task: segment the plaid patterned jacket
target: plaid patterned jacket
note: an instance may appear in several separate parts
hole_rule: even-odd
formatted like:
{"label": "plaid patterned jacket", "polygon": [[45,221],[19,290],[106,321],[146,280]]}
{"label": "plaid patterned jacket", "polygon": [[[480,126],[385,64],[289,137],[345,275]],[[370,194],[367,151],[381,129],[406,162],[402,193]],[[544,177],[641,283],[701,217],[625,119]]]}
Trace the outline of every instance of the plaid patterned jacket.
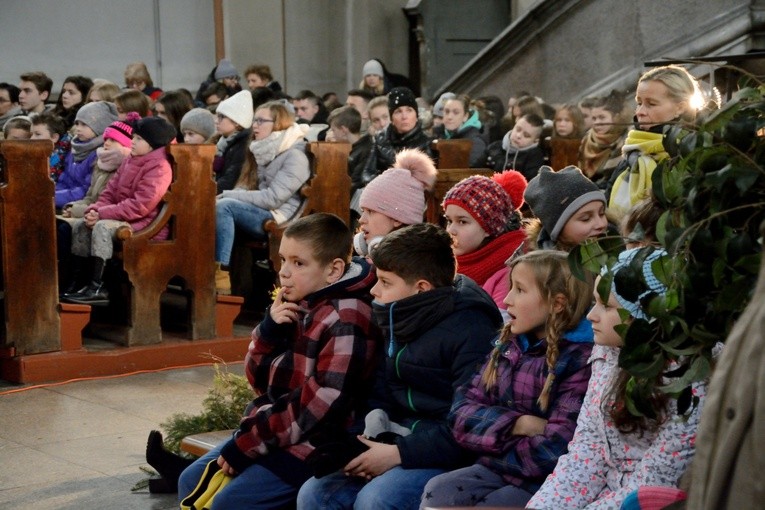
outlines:
{"label": "plaid patterned jacket", "polygon": [[297,324],[279,325],[272,321],[269,315],[254,329],[245,362],[246,376],[259,397],[254,400],[233,439],[223,447],[222,456],[239,472],[254,462],[254,458],[273,449],[284,449],[302,460],[314,448],[305,440],[308,434],[324,426],[342,427],[346,424],[365,384],[371,377],[379,331],[371,320],[370,290],[375,281],[374,273],[365,260],[354,259],[354,263],[341,281],[306,297],[299,305],[306,311]]}
{"label": "plaid patterned jacket", "polygon": [[[497,369],[497,385],[487,392],[481,381],[481,375],[491,361],[487,362],[471,381],[457,391],[449,418],[455,438],[460,445],[480,455],[478,461],[503,477],[509,483],[529,492],[535,492],[555,467],[559,457],[567,451],[567,445],[572,438],[591,372],[588,360],[593,347],[592,340],[593,336],[590,322],[584,318],[574,330],[567,332],[563,340],[559,341],[560,352],[555,367],[556,376],[551,389],[547,411],[542,411],[537,402],[548,373],[545,354],[547,345],[543,341],[530,347],[525,336],[516,337],[504,347]],[[548,420],[544,433],[533,437],[512,435],[512,430],[517,419],[523,415],[534,415]]]}

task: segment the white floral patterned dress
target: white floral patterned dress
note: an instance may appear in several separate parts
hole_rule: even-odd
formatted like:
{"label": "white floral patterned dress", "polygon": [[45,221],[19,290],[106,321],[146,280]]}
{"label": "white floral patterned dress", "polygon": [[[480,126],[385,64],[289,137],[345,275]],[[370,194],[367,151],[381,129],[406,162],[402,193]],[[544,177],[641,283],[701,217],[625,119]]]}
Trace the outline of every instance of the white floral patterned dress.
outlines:
{"label": "white floral patterned dress", "polygon": [[[592,374],[574,435],[566,455],[561,456],[555,469],[526,506],[531,509],[619,509],[624,498],[639,486],[676,486],[694,454],[696,433],[701,409],[700,404],[686,417],[677,415],[676,400],[670,400],[666,422],[656,432],[625,434],[618,431],[608,414],[604,414],[601,404],[618,372],[619,348],[595,346],[592,353]],[[695,384],[692,393],[703,400],[705,384]]]}

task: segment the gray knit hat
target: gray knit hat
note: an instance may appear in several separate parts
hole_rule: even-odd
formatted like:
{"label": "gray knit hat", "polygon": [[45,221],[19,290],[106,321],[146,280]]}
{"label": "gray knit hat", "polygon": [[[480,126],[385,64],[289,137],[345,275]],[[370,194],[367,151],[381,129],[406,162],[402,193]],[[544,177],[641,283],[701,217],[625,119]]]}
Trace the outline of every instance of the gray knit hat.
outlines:
{"label": "gray knit hat", "polygon": [[109,125],[118,120],[118,116],[116,107],[114,103],[102,101],[98,101],[85,104],[79,110],[74,121],[79,121],[91,128],[97,136],[101,136]]}
{"label": "gray knit hat", "polygon": [[540,219],[544,230],[548,232],[552,242],[556,242],[567,221],[584,205],[593,201],[601,201],[605,206],[606,202],[605,193],[575,166],[568,166],[561,170],[556,172],[548,166],[542,166],[537,176],[530,181],[524,195],[524,199],[529,205],[535,216]]}
{"label": "gray knit hat", "polygon": [[218,80],[229,77],[234,77],[238,76],[238,72],[229,59],[221,59],[217,66],[214,75],[214,79]]}
{"label": "gray knit hat", "polygon": [[368,75],[376,75],[382,77],[384,76],[384,72],[383,67],[379,61],[373,59],[366,62],[363,67],[362,72],[362,76],[364,77]]}
{"label": "gray knit hat", "polygon": [[216,131],[214,119],[214,115],[208,110],[204,108],[194,108],[186,113],[183,117],[180,123],[181,131],[191,131],[202,135],[205,139],[209,139]]}

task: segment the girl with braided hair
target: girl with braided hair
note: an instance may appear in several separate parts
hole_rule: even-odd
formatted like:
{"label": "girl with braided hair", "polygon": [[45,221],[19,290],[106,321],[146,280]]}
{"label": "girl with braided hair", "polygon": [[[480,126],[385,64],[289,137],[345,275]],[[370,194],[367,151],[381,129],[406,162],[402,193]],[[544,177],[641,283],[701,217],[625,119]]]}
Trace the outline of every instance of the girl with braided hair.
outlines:
{"label": "girl with braided hair", "polygon": [[437,476],[429,481],[423,492],[421,507],[462,506],[524,506],[555,467],[558,457],[566,453],[568,443],[572,439],[590,375],[588,360],[593,346],[592,326],[585,316],[591,304],[592,281],[580,281],[571,274],[565,251],[541,250],[518,257],[511,262],[511,287],[505,299],[510,320],[504,327],[484,365],[471,381],[457,390],[448,419],[457,443],[476,454],[477,460],[474,465]]}

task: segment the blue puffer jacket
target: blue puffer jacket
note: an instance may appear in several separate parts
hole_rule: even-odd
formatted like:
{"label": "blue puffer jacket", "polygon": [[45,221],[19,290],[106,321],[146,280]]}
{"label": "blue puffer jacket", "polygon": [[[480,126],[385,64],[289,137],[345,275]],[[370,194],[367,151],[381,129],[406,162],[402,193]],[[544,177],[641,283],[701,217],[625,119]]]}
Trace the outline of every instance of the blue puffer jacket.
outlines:
{"label": "blue puffer jacket", "polygon": [[86,158],[80,161],[75,161],[73,152],[68,154],[64,171],[60,174],[55,187],[55,204],[56,208],[60,208],[69,203],[82,199],[85,195],[91,184],[91,175],[97,159],[97,151],[94,149]]}
{"label": "blue puffer jacket", "polygon": [[375,316],[385,339],[384,385],[378,385],[378,390],[383,393],[383,406],[394,420],[413,430],[411,435],[397,438],[403,468],[437,468],[452,469],[468,462],[469,456],[456,443],[447,424],[447,418],[455,390],[470,379],[492,347],[492,341],[502,326],[502,319],[496,305],[488,294],[469,278],[458,274],[452,287],[442,287],[388,304],[374,304]]}

